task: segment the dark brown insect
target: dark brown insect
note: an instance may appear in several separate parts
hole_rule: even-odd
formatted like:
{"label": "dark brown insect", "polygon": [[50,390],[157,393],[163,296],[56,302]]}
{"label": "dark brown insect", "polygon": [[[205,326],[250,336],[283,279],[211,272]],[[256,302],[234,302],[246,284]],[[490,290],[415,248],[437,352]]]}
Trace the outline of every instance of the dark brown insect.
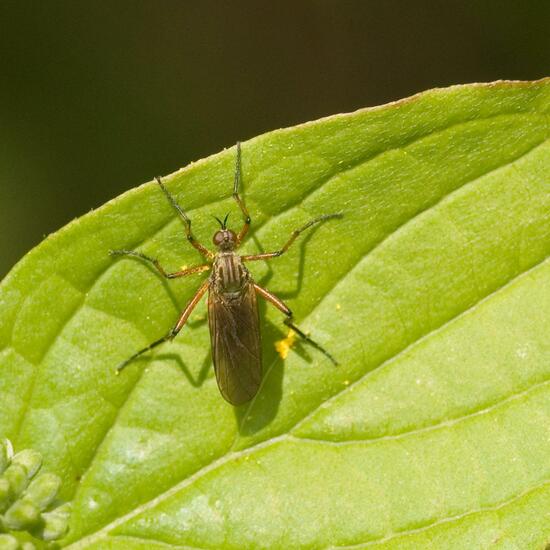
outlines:
{"label": "dark brown insect", "polygon": [[294,324],[292,313],[285,303],[272,293],[256,284],[245,265],[247,261],[265,260],[283,255],[303,231],[322,221],[342,216],[339,214],[332,214],[316,217],[294,232],[281,249],[275,252],[241,256],[235,252],[247,234],[252,221],[239,193],[241,154],[240,143],[237,143],[237,155],[233,195],[244,217],[244,225],[238,234],[227,228],[227,215],[223,221],[217,218],[221,228],[214,234],[213,244],[218,248],[217,252],[210,251],[196,240],[191,231],[191,221],[166,188],[160,178],[156,179],[162,190],[185,224],[187,239],[210,263],[168,273],[157,260],[136,251],[122,250],[112,250],[111,255],[127,255],[139,258],[153,265],[163,277],[171,279],[211,270],[211,275],[200,287],[183,311],[174,327],[167,335],[139,351],[118,366],[118,373],[138,356],[175,337],[185,324],[193,310],[208,289],[208,313],[214,368],[219,389],[223,397],[232,405],[240,405],[252,399],[258,391],[262,376],[262,365],[257,295],[269,301],[286,315],[285,324],[291,328],[301,337],[324,354],[336,365],[335,360],[329,353]]}

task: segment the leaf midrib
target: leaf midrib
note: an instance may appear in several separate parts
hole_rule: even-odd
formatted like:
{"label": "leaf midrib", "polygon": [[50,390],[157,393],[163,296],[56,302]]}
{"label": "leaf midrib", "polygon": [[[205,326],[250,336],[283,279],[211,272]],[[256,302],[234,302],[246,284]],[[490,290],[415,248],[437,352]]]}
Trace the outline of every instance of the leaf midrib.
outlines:
{"label": "leaf midrib", "polygon": [[[491,506],[482,507],[460,514],[445,517],[415,528],[398,531],[380,538],[352,544],[342,545],[332,545],[328,546],[323,550],[352,550],[386,543],[394,539],[416,534],[432,529],[440,525],[453,523],[473,516],[498,511],[528,496],[538,492],[550,485],[550,478],[505,500]],[[152,537],[148,537],[133,535],[119,535],[115,534],[109,536],[113,540],[133,540],[151,542],[167,548],[182,550],[208,550],[207,548],[195,546],[183,545],[175,545]]]}

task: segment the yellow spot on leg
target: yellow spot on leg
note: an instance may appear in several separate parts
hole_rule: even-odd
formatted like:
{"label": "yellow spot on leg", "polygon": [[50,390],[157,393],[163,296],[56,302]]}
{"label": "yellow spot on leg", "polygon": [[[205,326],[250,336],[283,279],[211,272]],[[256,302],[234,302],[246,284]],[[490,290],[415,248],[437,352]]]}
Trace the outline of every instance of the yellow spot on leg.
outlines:
{"label": "yellow spot on leg", "polygon": [[281,340],[275,342],[275,348],[277,352],[282,359],[286,359],[289,351],[293,345],[296,339],[296,333],[290,328],[287,337]]}

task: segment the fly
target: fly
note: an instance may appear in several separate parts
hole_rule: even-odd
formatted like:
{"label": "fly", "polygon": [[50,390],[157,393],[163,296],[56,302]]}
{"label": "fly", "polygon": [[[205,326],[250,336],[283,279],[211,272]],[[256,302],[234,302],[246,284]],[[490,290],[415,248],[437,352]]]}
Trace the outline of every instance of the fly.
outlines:
{"label": "fly", "polygon": [[129,250],[110,250],[111,255],[137,257],[151,264],[164,278],[171,279],[211,271],[209,278],[204,281],[182,312],[176,323],[167,335],[135,353],[117,367],[117,374],[133,360],[163,343],[172,340],[181,330],[204,295],[208,290],[208,318],[214,367],[217,383],[222,396],[233,405],[240,405],[252,399],[259,390],[262,377],[262,362],[260,342],[259,314],[257,303],[258,296],[270,302],[286,316],[284,323],[303,339],[337,364],[333,356],[294,324],[292,312],[284,302],[271,292],[255,283],[246,266],[246,262],[275,258],[285,253],[301,233],[314,225],[329,219],[341,217],[341,213],[318,216],[294,231],[282,248],[274,252],[245,255],[240,255],[235,251],[245,239],[251,224],[250,215],[239,193],[241,165],[241,148],[238,142],[233,195],[244,217],[244,223],[238,234],[227,227],[228,215],[223,220],[216,218],[221,228],[213,235],[213,243],[217,248],[217,252],[212,252],[196,240],[191,230],[191,221],[159,177],[155,179],[184,224],[187,240],[209,263],[172,272],[166,271],[157,260],[137,251]]}

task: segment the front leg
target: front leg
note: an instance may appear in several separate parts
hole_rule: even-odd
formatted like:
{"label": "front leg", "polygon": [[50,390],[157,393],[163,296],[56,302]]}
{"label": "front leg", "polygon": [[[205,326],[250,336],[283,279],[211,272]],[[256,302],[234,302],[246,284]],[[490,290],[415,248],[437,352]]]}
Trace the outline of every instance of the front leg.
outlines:
{"label": "front leg", "polygon": [[323,221],[334,218],[341,218],[343,214],[339,213],[329,214],[319,216],[311,220],[303,226],[293,231],[289,239],[280,250],[274,252],[251,255],[240,256],[243,261],[252,261],[269,259],[280,256],[287,251],[300,234],[312,226]]}
{"label": "front leg", "polygon": [[181,277],[210,270],[212,266],[206,265],[195,266],[174,272],[167,272],[160,264],[157,260],[137,251],[123,250],[112,250],[108,253],[113,256],[131,256],[139,258],[153,265],[164,278],[171,279]]}
{"label": "front leg", "polygon": [[239,194],[239,188],[241,176],[241,146],[240,142],[237,142],[237,152],[235,174],[233,194],[232,196],[237,203],[244,217],[244,224],[237,237],[237,247],[242,242],[249,230],[251,223],[251,218],[244,202]]}
{"label": "front leg", "polygon": [[155,177],[157,182],[165,195],[184,223],[187,239],[190,244],[204,256],[209,259],[213,258],[214,254],[196,240],[191,230],[191,221],[184,210],[180,206],[164,184],[160,177]]}

